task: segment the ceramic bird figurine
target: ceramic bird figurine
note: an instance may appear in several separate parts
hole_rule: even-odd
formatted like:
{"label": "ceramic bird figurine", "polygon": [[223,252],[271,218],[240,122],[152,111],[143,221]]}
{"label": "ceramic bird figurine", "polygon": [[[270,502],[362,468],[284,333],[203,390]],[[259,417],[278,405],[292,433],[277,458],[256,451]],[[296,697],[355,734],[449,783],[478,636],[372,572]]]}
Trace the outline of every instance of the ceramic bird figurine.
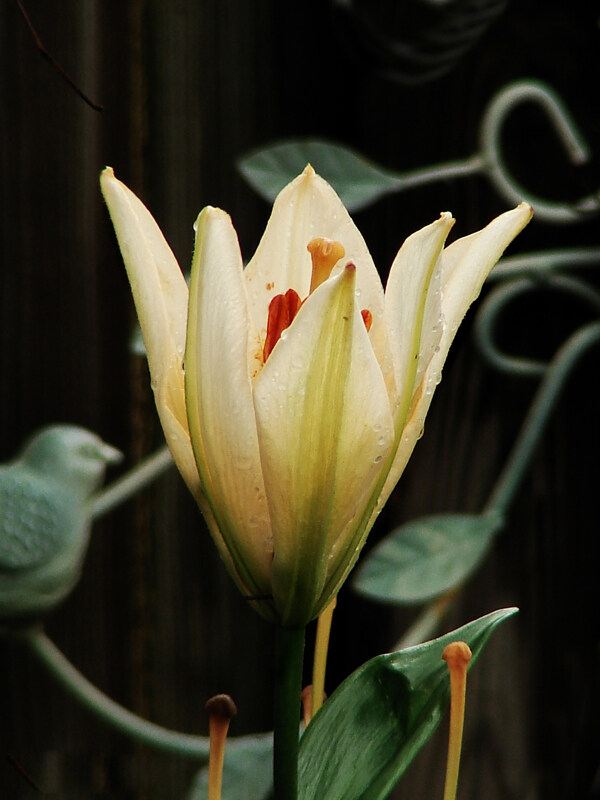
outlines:
{"label": "ceramic bird figurine", "polygon": [[66,596],[77,582],[89,540],[91,521],[91,499],[103,480],[106,466],[121,459],[121,453],[87,430],[70,425],[57,425],[42,429],[29,440],[15,460],[0,467],[0,620],[36,618],[50,610]]}

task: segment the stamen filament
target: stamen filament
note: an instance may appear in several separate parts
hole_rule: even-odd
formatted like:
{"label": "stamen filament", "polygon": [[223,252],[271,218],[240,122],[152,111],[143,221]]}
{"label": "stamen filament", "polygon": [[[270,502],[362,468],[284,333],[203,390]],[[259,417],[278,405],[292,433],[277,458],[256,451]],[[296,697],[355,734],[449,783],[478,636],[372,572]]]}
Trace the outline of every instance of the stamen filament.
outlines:
{"label": "stamen filament", "polygon": [[442,657],[446,662],[449,670],[451,695],[450,704],[450,722],[448,752],[444,794],[444,800],[455,800],[458,780],[463,731],[466,689],[466,677],[468,665],[472,655],[469,646],[464,642],[459,641],[448,644],[443,652]]}
{"label": "stamen filament", "polygon": [[301,695],[302,715],[304,727],[306,728],[310,722],[312,714],[312,685],[307,685],[302,691]]}
{"label": "stamen filament", "polygon": [[314,716],[323,704],[326,666],[329,641],[333,614],[337,601],[335,596],[328,606],[323,610],[318,619],[313,665],[311,705],[311,710],[309,720]]}
{"label": "stamen filament", "polygon": [[236,706],[230,695],[220,694],[209,699],[205,706],[210,715],[209,720],[210,747],[209,754],[208,800],[221,800],[222,779],[226,738],[231,718],[238,712]]}

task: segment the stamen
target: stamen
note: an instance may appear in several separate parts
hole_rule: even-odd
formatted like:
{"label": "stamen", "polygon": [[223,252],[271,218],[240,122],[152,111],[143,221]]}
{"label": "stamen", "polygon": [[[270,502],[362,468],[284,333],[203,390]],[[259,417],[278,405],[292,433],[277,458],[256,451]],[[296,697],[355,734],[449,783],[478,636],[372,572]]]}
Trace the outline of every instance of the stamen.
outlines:
{"label": "stamen", "polygon": [[460,758],[462,742],[466,688],[466,678],[467,668],[472,655],[469,646],[464,642],[459,641],[448,644],[443,652],[442,657],[446,662],[449,670],[451,695],[450,706],[450,727],[444,796],[444,800],[455,800],[458,780]]}
{"label": "stamen", "polygon": [[279,294],[272,298],[268,310],[267,331],[265,341],[263,348],[263,363],[265,362],[280,338],[283,331],[290,325],[297,313],[302,303],[299,296],[296,291],[289,288],[285,294]]}
{"label": "stamen", "polygon": [[[303,723],[305,728],[308,726],[315,712],[313,711],[314,703],[313,685],[308,685],[302,690],[301,699],[303,714]],[[323,691],[320,706],[324,703],[327,698],[327,694]]]}
{"label": "stamen", "polygon": [[209,758],[208,800],[221,800],[222,777],[226,738],[231,718],[238,712],[236,706],[230,695],[220,694],[209,699],[205,706],[210,715],[209,720],[210,747]]}
{"label": "stamen", "polygon": [[372,326],[373,318],[371,311],[367,309],[361,309],[361,313],[367,332],[369,332]]}
{"label": "stamen", "polygon": [[305,729],[310,722],[311,718],[312,696],[312,685],[308,685],[301,691],[301,701],[303,713],[303,722]]}
{"label": "stamen", "polygon": [[328,279],[335,265],[345,254],[345,249],[339,242],[319,237],[310,241],[307,247],[312,259],[312,274],[309,295],[320,285]]}

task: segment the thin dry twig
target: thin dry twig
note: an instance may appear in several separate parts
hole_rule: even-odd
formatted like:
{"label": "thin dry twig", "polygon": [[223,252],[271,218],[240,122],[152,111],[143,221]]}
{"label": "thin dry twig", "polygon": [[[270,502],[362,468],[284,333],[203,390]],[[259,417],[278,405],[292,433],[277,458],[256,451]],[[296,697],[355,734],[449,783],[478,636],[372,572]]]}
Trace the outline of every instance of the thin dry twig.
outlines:
{"label": "thin dry twig", "polygon": [[31,786],[39,793],[43,795],[46,794],[42,790],[24,768],[17,760],[13,755],[7,754],[7,760],[16,770],[27,782]]}
{"label": "thin dry twig", "polygon": [[85,94],[68,74],[61,65],[49,52],[46,48],[32,23],[21,1],[17,0],[17,5],[29,29],[38,50],[44,59],[46,59],[57,70],[60,75],[79,96],[87,104],[93,109],[100,112],[104,110],[103,106],[94,102]]}

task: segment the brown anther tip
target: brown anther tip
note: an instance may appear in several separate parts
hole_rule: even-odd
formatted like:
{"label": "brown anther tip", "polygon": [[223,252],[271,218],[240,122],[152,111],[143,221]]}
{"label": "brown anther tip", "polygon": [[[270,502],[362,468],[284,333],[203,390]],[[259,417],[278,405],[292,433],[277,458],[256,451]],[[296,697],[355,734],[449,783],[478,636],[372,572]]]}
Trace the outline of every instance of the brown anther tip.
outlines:
{"label": "brown anther tip", "polygon": [[447,645],[442,653],[442,657],[446,662],[450,670],[455,669],[466,668],[471,659],[472,655],[470,648],[464,641],[456,641]]}
{"label": "brown anther tip", "polygon": [[237,708],[235,703],[229,695],[225,694],[217,694],[209,699],[205,704],[205,708],[211,716],[213,716],[225,719],[230,719],[237,714]]}
{"label": "brown anther tip", "polygon": [[354,263],[350,262],[348,262],[345,266],[345,270],[349,272],[356,271],[356,267]]}

